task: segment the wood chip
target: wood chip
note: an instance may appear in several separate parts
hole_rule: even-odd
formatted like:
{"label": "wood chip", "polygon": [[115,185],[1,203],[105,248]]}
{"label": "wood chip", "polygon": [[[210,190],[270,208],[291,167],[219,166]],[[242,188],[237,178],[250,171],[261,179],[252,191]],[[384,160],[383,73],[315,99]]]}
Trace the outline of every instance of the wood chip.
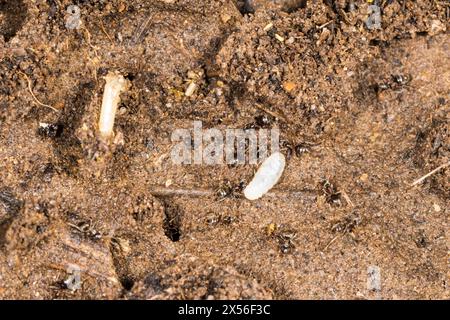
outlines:
{"label": "wood chip", "polygon": [[273,23],[270,23],[266,25],[263,30],[266,32],[272,29],[273,27]]}
{"label": "wood chip", "polygon": [[189,97],[192,96],[195,91],[197,87],[197,85],[193,82],[191,82],[185,92],[185,96]]}
{"label": "wood chip", "polygon": [[296,83],[288,81],[287,81],[283,83],[283,87],[285,91],[290,92],[294,90],[297,86]]}
{"label": "wood chip", "polygon": [[281,36],[279,34],[275,34],[275,37],[278,41],[283,42],[286,40]]}

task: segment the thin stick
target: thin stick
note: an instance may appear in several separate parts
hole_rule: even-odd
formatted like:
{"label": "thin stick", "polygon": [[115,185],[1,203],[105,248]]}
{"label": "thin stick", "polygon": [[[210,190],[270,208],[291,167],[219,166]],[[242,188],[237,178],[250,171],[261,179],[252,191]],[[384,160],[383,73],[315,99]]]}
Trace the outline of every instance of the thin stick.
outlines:
{"label": "thin stick", "polygon": [[107,32],[104,27],[103,21],[100,21],[100,27],[103,32],[111,42],[112,43],[114,44],[114,40],[111,37]]}
{"label": "thin stick", "polygon": [[347,202],[353,207],[355,207],[354,203],[353,203],[348,195],[344,189],[342,192],[342,194]]}
{"label": "thin stick", "polygon": [[450,161],[438,167],[422,177],[418,179],[411,184],[411,187],[421,183],[422,182],[426,179],[440,170],[450,165]]}
{"label": "thin stick", "polygon": [[29,78],[26,74],[20,71],[18,72],[23,75],[26,79],[28,83],[28,88],[30,93],[35,101],[38,105],[52,109],[54,111],[59,112],[59,110],[49,105],[43,103],[39,101],[39,100],[35,95],[34,93],[33,93],[31,80]]}
{"label": "thin stick", "polygon": [[132,38],[130,39],[129,44],[134,46],[139,40],[141,36],[146,30],[147,26],[151,19],[151,17],[148,17],[141,25],[137,27]]}
{"label": "thin stick", "polygon": [[327,250],[331,245],[332,244],[340,237],[344,235],[345,234],[339,234],[337,235],[329,241],[327,245],[326,245],[322,251],[323,251],[323,252]]}
{"label": "thin stick", "polygon": [[89,31],[86,27],[83,26],[82,28],[84,31],[83,35],[84,34],[86,38],[86,40],[88,44],[93,50],[96,57],[98,57],[97,51],[97,47],[93,46],[91,42],[91,35]]}
{"label": "thin stick", "polygon": [[[151,194],[155,196],[166,197],[176,196],[191,197],[199,198],[204,197],[208,197],[215,196],[216,192],[211,189],[195,189],[173,188],[168,188],[161,186],[151,186],[149,188]],[[315,199],[317,193],[313,190],[274,190],[271,192],[269,192],[263,196],[265,197],[274,198],[302,198]],[[245,199],[243,198],[236,198],[239,199]]]}
{"label": "thin stick", "polygon": [[291,123],[290,122],[285,116],[281,114],[270,110],[258,104],[256,104],[255,107],[260,110],[274,117],[282,120],[287,123]]}
{"label": "thin stick", "polygon": [[215,193],[211,190],[203,189],[186,189],[172,188],[156,187],[152,187],[150,193],[154,196],[178,196],[199,197],[204,197],[213,196],[214,194]]}
{"label": "thin stick", "polygon": [[321,29],[327,26],[333,22],[333,20],[331,20],[327,22],[322,25],[317,27],[319,29]]}

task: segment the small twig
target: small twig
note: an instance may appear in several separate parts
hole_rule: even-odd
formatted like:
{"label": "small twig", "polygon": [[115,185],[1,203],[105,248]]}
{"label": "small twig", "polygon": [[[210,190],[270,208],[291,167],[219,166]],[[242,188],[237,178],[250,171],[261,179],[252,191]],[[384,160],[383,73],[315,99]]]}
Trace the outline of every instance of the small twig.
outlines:
{"label": "small twig", "polygon": [[86,27],[83,26],[82,28],[84,32],[83,33],[86,38],[87,44],[91,47],[93,51],[95,56],[98,57],[97,49],[99,49],[96,46],[92,45],[91,40],[91,35],[89,31]]}
{"label": "small twig", "polygon": [[340,237],[344,235],[345,233],[341,234],[339,234],[337,235],[329,241],[327,245],[326,245],[322,251],[323,251],[323,252],[327,250],[331,245],[332,244]]}
{"label": "small twig", "polygon": [[327,22],[322,25],[321,25],[316,28],[321,29],[327,26],[333,22],[333,20],[331,20]]}
{"label": "small twig", "polygon": [[70,223],[68,223],[66,224],[80,232],[83,232],[83,230],[79,227],[77,225]]}
{"label": "small twig", "polygon": [[438,167],[427,174],[418,179],[411,184],[411,188],[412,187],[416,185],[419,184],[429,177],[434,174],[440,170],[445,168],[446,167],[450,165],[450,161]]}
{"label": "small twig", "polygon": [[355,207],[354,203],[353,203],[348,195],[344,189],[342,192],[342,194],[347,202],[353,207]]}
{"label": "small twig", "polygon": [[154,196],[163,196],[161,197],[170,196],[179,196],[200,197],[205,197],[212,196],[215,194],[212,190],[204,189],[186,189],[174,188],[156,187],[152,187],[150,193]]}
{"label": "small twig", "polygon": [[151,17],[148,17],[137,27],[132,38],[130,39],[129,44],[130,45],[134,46],[139,41],[141,36],[146,30],[148,25],[151,20]]}
{"label": "small twig", "polygon": [[43,103],[39,101],[39,100],[35,95],[34,93],[33,93],[31,80],[29,78],[26,74],[20,71],[18,72],[23,75],[26,79],[28,83],[28,88],[31,95],[35,101],[38,105],[52,109],[54,111],[59,112],[59,110],[49,105]]}
{"label": "small twig", "polygon": [[[150,186],[150,193],[154,196],[165,197],[178,196],[193,197],[198,198],[215,196],[216,192],[211,189],[195,189],[173,188],[168,188],[161,186]],[[306,198],[315,199],[316,195],[315,190],[274,190],[265,194],[264,197],[277,198]],[[243,198],[235,198],[238,199],[245,199]]]}
{"label": "small twig", "polygon": [[100,21],[100,27],[103,32],[112,43],[114,44],[114,41],[107,32],[104,27],[103,21]]}
{"label": "small twig", "polygon": [[284,122],[289,124],[290,122],[285,116],[276,112],[269,110],[266,108],[258,104],[256,104],[255,107],[260,110],[276,118],[283,120]]}

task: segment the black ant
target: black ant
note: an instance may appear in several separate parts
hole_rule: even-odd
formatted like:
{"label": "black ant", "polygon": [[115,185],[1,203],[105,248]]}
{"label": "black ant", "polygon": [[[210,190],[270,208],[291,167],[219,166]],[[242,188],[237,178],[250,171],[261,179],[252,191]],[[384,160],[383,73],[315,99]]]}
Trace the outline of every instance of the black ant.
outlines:
{"label": "black ant", "polygon": [[294,231],[287,231],[280,233],[277,235],[277,239],[279,244],[280,251],[284,254],[293,253],[291,252],[295,250],[295,241],[297,237],[297,233]]}
{"label": "black ant", "polygon": [[356,214],[351,214],[353,215],[348,216],[341,220],[337,222],[331,227],[331,231],[335,233],[341,233],[345,234],[348,233],[352,233],[356,227],[360,225],[362,220],[360,216]]}
{"label": "black ant", "polygon": [[81,234],[87,237],[92,240],[99,240],[102,238],[102,234],[94,228],[96,227],[92,225],[90,221],[83,221],[76,224],[68,223],[68,225],[77,231]]}
{"label": "black ant", "polygon": [[219,223],[223,225],[230,225],[237,221],[237,217],[229,215],[224,215],[218,214],[220,215],[212,214],[208,216],[206,220],[207,224],[213,226],[218,225]]}
{"label": "black ant", "polygon": [[391,75],[391,78],[384,82],[375,85],[377,92],[378,92],[390,89],[397,91],[408,85],[411,82],[412,78],[410,75],[406,75],[396,74],[395,75]]}
{"label": "black ant", "polygon": [[246,182],[242,181],[237,184],[233,185],[229,180],[225,180],[222,185],[217,188],[216,191],[216,195],[219,201],[223,200],[227,198],[231,198],[235,199],[241,197],[242,192],[245,187],[245,183]]}
{"label": "black ant", "polygon": [[266,232],[269,237],[274,238],[278,242],[278,246],[281,252],[284,254],[292,253],[295,249],[296,245],[295,246],[295,241],[297,237],[297,232],[293,230],[287,228],[283,225],[279,225],[272,223],[266,227]]}
{"label": "black ant", "polygon": [[295,154],[295,156],[299,158],[303,155],[311,152],[311,147],[314,145],[308,142],[302,142],[296,145],[292,145],[289,141],[283,140],[282,140],[280,144],[280,151],[285,154],[287,160],[291,159],[293,154]]}
{"label": "black ant", "polygon": [[249,123],[243,127],[245,130],[254,129],[267,129],[271,128],[276,119],[269,115],[265,114],[263,115],[259,115],[255,117],[253,122]]}
{"label": "black ant", "polygon": [[326,179],[325,179],[321,181],[320,186],[320,190],[323,194],[325,197],[326,202],[333,205],[341,205],[341,192],[337,190],[336,186]]}

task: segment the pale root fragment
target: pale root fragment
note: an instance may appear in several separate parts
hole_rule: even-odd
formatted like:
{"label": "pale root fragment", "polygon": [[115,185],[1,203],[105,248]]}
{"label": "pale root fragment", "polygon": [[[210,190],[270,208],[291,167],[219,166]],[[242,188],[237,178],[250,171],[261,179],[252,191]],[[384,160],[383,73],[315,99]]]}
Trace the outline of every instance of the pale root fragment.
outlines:
{"label": "pale root fragment", "polygon": [[244,196],[249,200],[255,200],[261,198],[265,194],[278,182],[281,177],[285,167],[285,158],[283,154],[279,152],[275,152],[263,162],[252,180],[244,190]]}
{"label": "pale root fragment", "polygon": [[185,96],[189,97],[193,95],[197,87],[197,86],[193,81],[192,84],[191,82],[185,92]]}
{"label": "pale root fragment", "polygon": [[106,82],[104,90],[101,110],[99,124],[99,129],[100,137],[105,140],[108,140],[112,137],[115,118],[118,105],[120,102],[120,94],[125,91],[130,87],[130,82],[121,75],[117,73],[110,72],[105,78]]}

